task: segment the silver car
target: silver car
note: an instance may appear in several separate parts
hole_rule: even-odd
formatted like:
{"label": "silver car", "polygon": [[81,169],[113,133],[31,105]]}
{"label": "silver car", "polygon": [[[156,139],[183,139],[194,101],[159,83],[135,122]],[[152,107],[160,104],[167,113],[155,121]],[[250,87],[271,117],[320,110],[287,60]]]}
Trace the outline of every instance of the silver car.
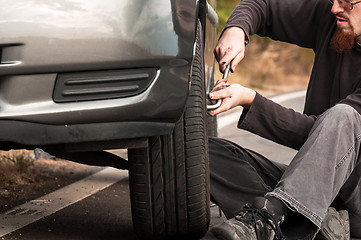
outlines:
{"label": "silver car", "polygon": [[[0,149],[31,148],[39,147],[56,156],[83,163],[129,169],[132,214],[135,231],[141,239],[168,239],[174,237],[186,239],[196,239],[204,236],[209,224],[209,181],[207,137],[216,135],[216,121],[206,114],[206,93],[214,84],[214,60],[212,52],[216,41],[216,27],[218,19],[215,10],[216,0],[14,0],[10,1],[0,0],[3,6],[0,10]],[[123,159],[103,150],[128,148],[128,159]]]}

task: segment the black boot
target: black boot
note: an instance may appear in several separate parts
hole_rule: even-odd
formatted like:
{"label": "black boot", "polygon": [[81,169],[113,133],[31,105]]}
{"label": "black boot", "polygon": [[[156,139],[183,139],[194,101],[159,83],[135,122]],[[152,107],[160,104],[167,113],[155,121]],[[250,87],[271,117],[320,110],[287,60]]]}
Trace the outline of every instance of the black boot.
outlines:
{"label": "black boot", "polygon": [[[235,215],[235,217],[226,221],[222,224],[213,228],[212,232],[218,239],[225,240],[271,240],[275,239],[282,240],[282,234],[280,228],[279,229],[280,221],[285,217],[279,216],[278,212],[283,212],[274,208],[274,205],[270,201],[265,198],[261,197],[262,198],[256,198],[254,203],[250,206],[245,206],[239,211]],[[277,217],[281,220],[276,220]]]}

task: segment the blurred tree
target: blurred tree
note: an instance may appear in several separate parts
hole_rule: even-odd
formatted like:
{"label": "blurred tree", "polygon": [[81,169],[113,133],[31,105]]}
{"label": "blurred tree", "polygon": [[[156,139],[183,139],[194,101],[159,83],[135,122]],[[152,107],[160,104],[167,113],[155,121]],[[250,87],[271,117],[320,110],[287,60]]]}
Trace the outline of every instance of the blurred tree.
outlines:
{"label": "blurred tree", "polygon": [[238,0],[217,0],[217,11],[219,19],[218,30],[218,31],[222,31],[222,30],[224,27],[227,20],[231,14],[233,10],[240,1]]}

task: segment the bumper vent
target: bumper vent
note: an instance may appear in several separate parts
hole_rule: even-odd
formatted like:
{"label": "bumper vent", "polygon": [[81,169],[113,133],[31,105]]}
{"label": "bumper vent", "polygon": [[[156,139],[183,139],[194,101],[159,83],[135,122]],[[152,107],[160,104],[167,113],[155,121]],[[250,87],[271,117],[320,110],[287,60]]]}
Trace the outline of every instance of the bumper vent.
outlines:
{"label": "bumper vent", "polygon": [[58,74],[54,90],[53,97],[54,101],[60,103],[81,101],[98,100],[129,97],[139,94],[149,87],[156,76],[157,69],[148,69],[120,70],[88,72],[70,73],[64,73]]}

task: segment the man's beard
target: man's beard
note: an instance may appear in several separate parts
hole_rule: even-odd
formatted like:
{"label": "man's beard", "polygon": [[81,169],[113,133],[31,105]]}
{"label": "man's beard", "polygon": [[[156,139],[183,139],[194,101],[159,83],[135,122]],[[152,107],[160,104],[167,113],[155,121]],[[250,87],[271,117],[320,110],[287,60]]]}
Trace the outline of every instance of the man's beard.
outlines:
{"label": "man's beard", "polygon": [[352,31],[348,31],[346,32],[339,28],[337,28],[337,29],[330,41],[330,45],[331,49],[332,49],[339,53],[345,52],[351,50],[355,43],[355,38],[353,29],[352,27]]}

